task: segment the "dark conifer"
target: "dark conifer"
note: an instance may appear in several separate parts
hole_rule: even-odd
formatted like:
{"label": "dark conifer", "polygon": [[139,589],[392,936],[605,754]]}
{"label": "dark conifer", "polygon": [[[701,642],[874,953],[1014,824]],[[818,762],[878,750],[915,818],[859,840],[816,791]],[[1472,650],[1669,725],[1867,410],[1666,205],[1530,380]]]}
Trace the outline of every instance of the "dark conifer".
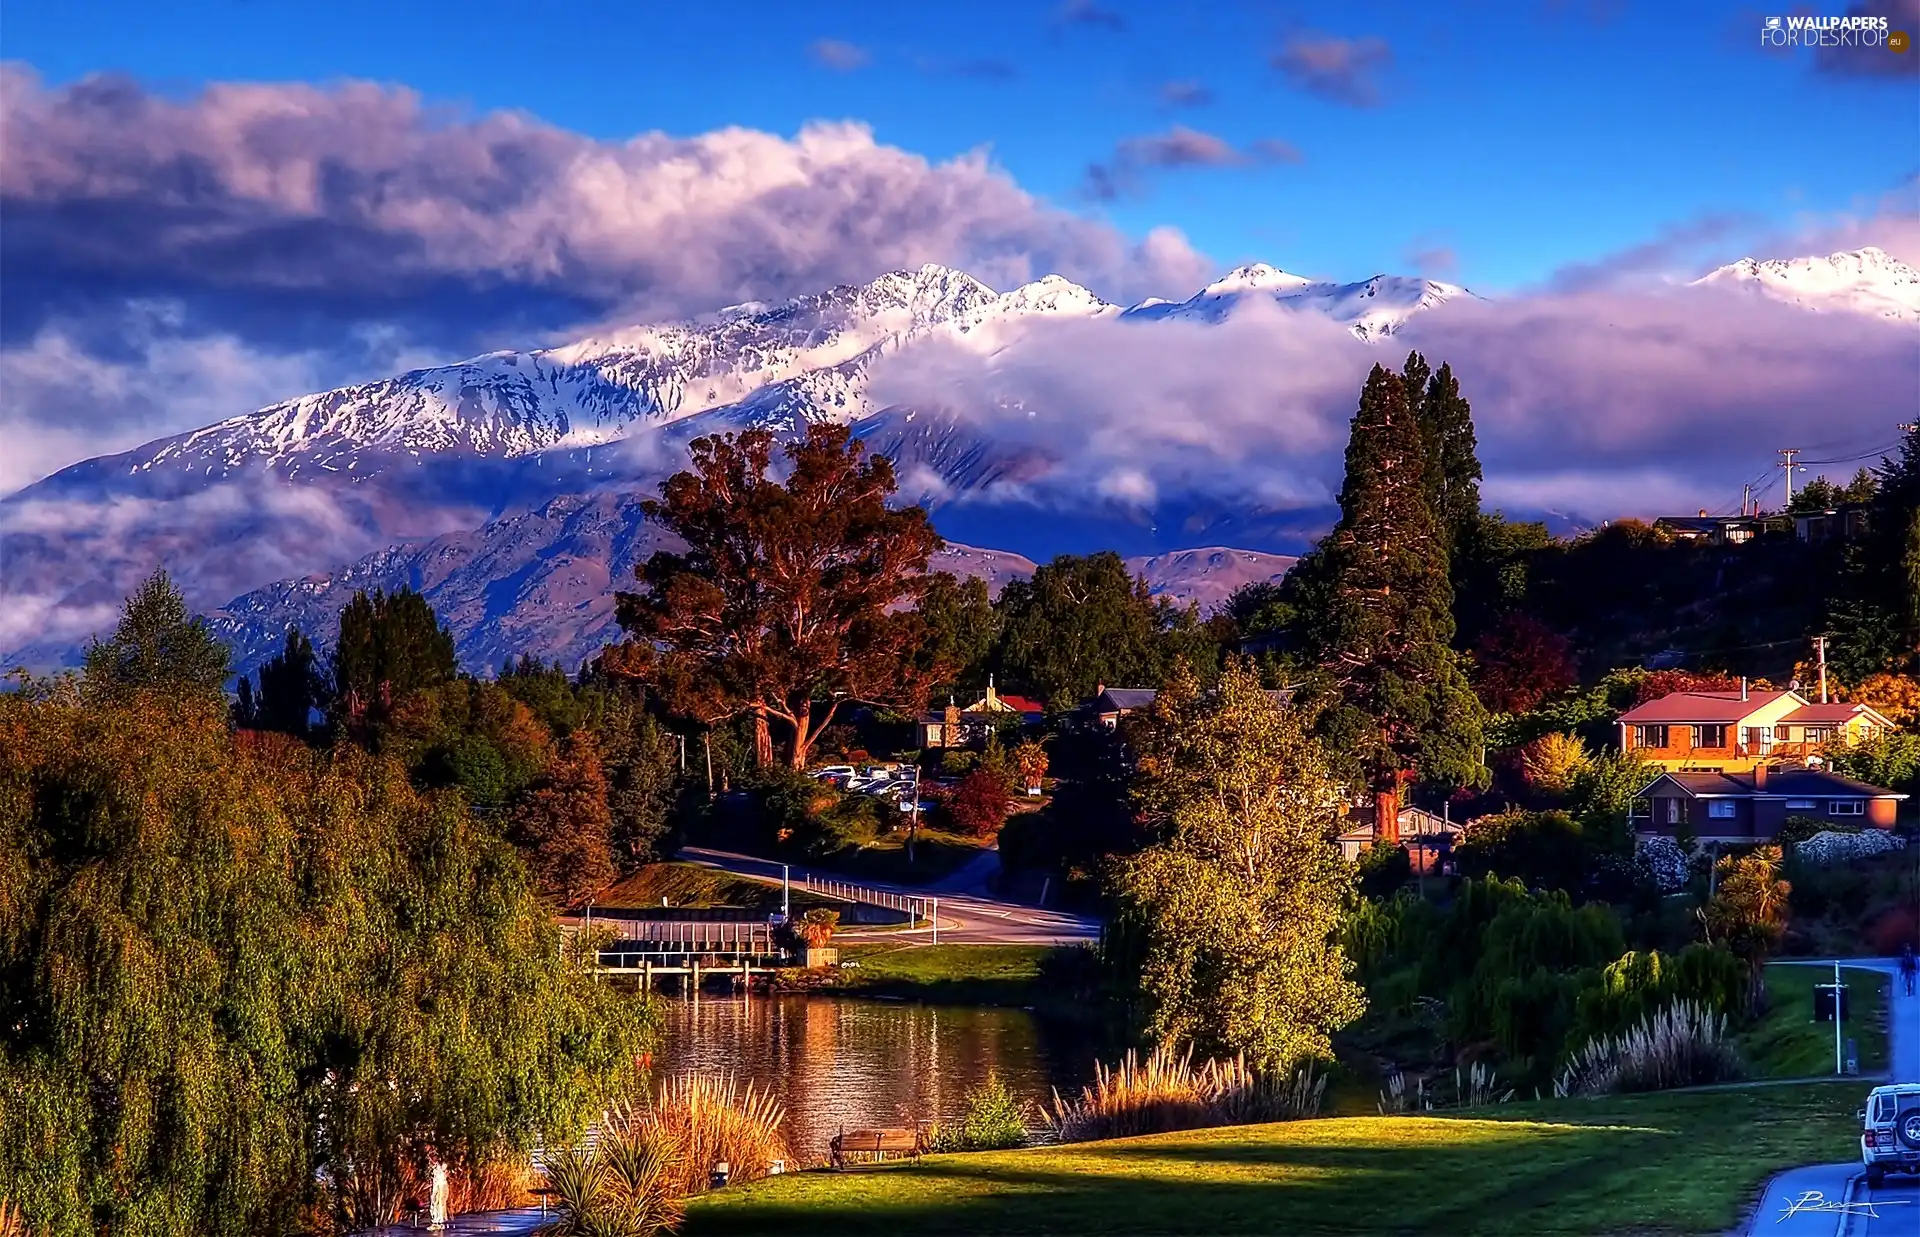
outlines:
{"label": "dark conifer", "polygon": [[1428,444],[1401,377],[1376,365],[1367,381],[1351,428],[1338,524],[1322,546],[1325,589],[1318,644],[1323,731],[1333,748],[1353,758],[1374,795],[1383,836],[1391,836],[1398,790],[1413,777],[1450,785],[1477,784],[1485,778],[1480,760],[1482,709],[1468,686],[1458,656],[1450,647],[1454,631],[1446,540],[1430,489]]}

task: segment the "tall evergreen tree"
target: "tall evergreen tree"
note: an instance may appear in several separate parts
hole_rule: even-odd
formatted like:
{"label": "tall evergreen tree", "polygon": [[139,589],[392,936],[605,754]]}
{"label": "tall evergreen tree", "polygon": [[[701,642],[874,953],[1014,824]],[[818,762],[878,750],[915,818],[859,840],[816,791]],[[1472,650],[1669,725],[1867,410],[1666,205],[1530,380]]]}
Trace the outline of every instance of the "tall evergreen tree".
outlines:
{"label": "tall evergreen tree", "polygon": [[358,591],[341,613],[339,638],[333,657],[334,720],[350,725],[383,720],[396,702],[415,692],[451,681],[457,673],[453,638],[421,595],[405,587],[393,593]]}
{"label": "tall evergreen tree", "polygon": [[310,641],[297,628],[289,627],[280,653],[264,662],[259,671],[259,684],[252,724],[254,728],[305,737],[309,731],[312,711],[326,706],[326,683],[318,668],[316,655]]}
{"label": "tall evergreen tree", "polygon": [[1448,363],[1429,376],[1425,361],[1417,352],[1409,355],[1404,377],[1409,402],[1419,423],[1426,453],[1429,493],[1450,553],[1457,556],[1468,547],[1479,522],[1481,469],[1470,403],[1460,394],[1458,380]]}
{"label": "tall evergreen tree", "polygon": [[230,664],[227,650],[199,618],[190,616],[182,595],[164,570],[154,572],[124,604],[121,620],[110,638],[92,641],[85,654],[85,682],[88,692],[98,698],[111,699],[140,691],[216,697],[223,694]]}
{"label": "tall evergreen tree", "polygon": [[1880,671],[1920,671],[1920,424],[1907,431],[1897,457],[1883,458],[1867,512],[1865,533],[1848,547],[1847,568],[1832,609],[1831,622],[1836,639],[1836,662],[1843,676],[1856,680]]}
{"label": "tall evergreen tree", "polygon": [[1323,607],[1314,625],[1322,731],[1331,749],[1348,755],[1374,795],[1382,836],[1392,836],[1399,790],[1414,777],[1441,784],[1478,785],[1486,779],[1481,760],[1483,709],[1468,686],[1459,656],[1451,649],[1454,627],[1446,541],[1429,486],[1428,445],[1400,377],[1376,365],[1366,383],[1351,428],[1338,524],[1322,545]]}

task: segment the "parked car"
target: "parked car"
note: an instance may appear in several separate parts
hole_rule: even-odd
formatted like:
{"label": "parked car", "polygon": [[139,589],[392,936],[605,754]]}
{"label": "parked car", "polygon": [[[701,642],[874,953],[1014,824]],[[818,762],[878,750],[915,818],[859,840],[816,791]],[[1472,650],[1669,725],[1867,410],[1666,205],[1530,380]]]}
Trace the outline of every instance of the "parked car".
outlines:
{"label": "parked car", "polygon": [[836,778],[852,778],[857,773],[853,765],[833,765],[819,768],[812,771],[812,776],[818,779],[826,780]]}
{"label": "parked car", "polygon": [[1870,1186],[1878,1188],[1888,1173],[1903,1173],[1920,1176],[1920,1083],[1909,1082],[1875,1087],[1859,1115],[1862,1121],[1861,1154],[1865,1175]]}

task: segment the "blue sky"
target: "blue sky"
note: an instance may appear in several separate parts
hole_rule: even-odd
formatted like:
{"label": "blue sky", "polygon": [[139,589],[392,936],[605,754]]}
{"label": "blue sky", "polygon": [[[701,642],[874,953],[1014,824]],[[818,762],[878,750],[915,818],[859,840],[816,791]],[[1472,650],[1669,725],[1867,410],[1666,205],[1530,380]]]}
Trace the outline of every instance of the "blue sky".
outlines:
{"label": "blue sky", "polygon": [[[403,85],[466,114],[513,108],[590,137],[616,140],[653,129],[685,137],[736,124],[788,136],[812,119],[851,119],[871,124],[877,141],[940,161],[982,147],[1027,191],[1140,236],[1165,223],[1221,264],[1259,257],[1306,273],[1346,279],[1415,269],[1494,292],[1542,282],[1563,266],[1654,243],[1654,260],[1709,262],[1841,214],[1865,214],[1920,168],[1920,78],[1815,72],[1809,52],[1778,58],[1758,51],[1759,10],[1742,5],[1607,2],[1411,4],[1045,4],[985,0],[964,4],[384,3],[66,1],[9,7],[0,54],[30,66],[53,88],[104,70],[129,73],[157,92],[187,97],[210,81],[317,82],[356,78]],[[1137,144],[1178,124],[1245,154],[1236,166],[1154,167],[1167,148]],[[1298,41],[1345,46],[1363,71],[1327,77],[1275,66]],[[1088,167],[1109,164],[1131,139],[1139,168],[1119,197],[1089,197]],[[1663,236],[1704,239],[1697,252],[1658,244]],[[1260,143],[1287,143],[1299,159],[1266,157]]]}

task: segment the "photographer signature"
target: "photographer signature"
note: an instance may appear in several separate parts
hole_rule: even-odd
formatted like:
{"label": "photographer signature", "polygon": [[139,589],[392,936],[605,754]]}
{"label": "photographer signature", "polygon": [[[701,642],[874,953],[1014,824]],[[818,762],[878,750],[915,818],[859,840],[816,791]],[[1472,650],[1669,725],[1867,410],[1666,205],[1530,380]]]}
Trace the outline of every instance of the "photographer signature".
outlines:
{"label": "photographer signature", "polygon": [[1863,1215],[1876,1219],[1881,1218],[1877,1206],[1894,1205],[1905,1205],[1911,1200],[1866,1200],[1855,1202],[1840,1200],[1827,1201],[1823,1192],[1818,1190],[1809,1190],[1788,1201],[1776,1223],[1782,1222],[1795,1215],[1805,1213],[1832,1213],[1852,1215]]}

